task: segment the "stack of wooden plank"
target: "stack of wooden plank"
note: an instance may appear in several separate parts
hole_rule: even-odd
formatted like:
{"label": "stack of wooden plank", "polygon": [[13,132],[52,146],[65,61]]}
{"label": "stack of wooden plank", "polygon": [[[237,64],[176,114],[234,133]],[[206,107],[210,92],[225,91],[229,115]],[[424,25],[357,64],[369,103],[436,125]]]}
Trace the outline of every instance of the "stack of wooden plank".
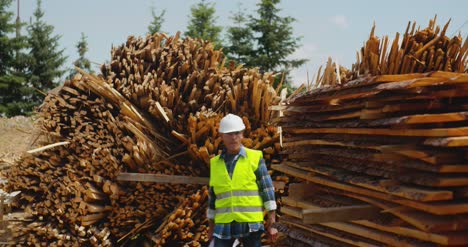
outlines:
{"label": "stack of wooden plank", "polygon": [[[463,48],[454,58],[450,55],[433,58],[441,62],[461,60],[463,67],[452,66],[445,71],[419,73],[419,67],[407,74],[380,75],[360,77],[342,84],[315,89],[292,99],[283,111],[284,116],[278,120],[284,134],[283,143],[285,159],[278,165],[272,165],[273,169],[302,180],[300,184],[290,184],[288,197],[282,198],[281,222],[291,227],[307,231],[318,238],[326,238],[332,241],[339,241],[341,246],[468,246],[468,238],[468,140],[468,74],[456,71],[466,71],[467,42]],[[439,41],[447,38],[433,37],[434,42],[429,41],[422,46],[429,50]],[[378,68],[388,72],[385,68],[367,64],[368,68]],[[411,41],[420,32],[406,38]],[[415,55],[411,50],[405,49],[411,54]]]}
{"label": "stack of wooden plank", "polygon": [[[468,142],[467,104],[468,100],[468,74],[444,72],[435,73],[380,76],[373,77],[360,83],[317,90],[297,98],[288,105],[281,122],[284,134],[284,153],[288,158],[280,165],[273,165],[273,169],[304,180],[314,185],[313,191],[318,190],[319,197],[332,194],[340,202],[339,206],[353,206],[358,200],[360,205],[364,202],[381,209],[381,216],[376,216],[373,220],[393,214],[394,225],[365,222],[364,230],[378,234],[368,236],[375,241],[388,241],[380,236],[390,233],[444,245],[468,245],[468,205],[467,201],[468,169],[466,153]],[[291,206],[295,209],[315,209],[321,205],[306,201],[298,200],[282,199],[286,209]],[[349,232],[340,226],[331,228],[359,235],[357,232]],[[307,212],[303,212],[296,217],[307,218]],[[316,198],[312,192],[305,195]],[[403,241],[395,235],[394,240]],[[343,198],[355,199],[349,202]],[[347,212],[353,214],[354,208]]]}
{"label": "stack of wooden plank", "polygon": [[207,188],[201,185],[136,182],[121,181],[117,179],[122,173],[147,173],[161,175],[193,177],[208,177],[208,160],[222,149],[221,140],[217,132],[219,120],[229,112],[242,116],[247,127],[245,145],[265,151],[267,160],[273,159],[279,150],[277,129],[269,124],[272,114],[268,107],[278,104],[280,99],[272,85],[274,78],[272,74],[261,74],[256,70],[243,69],[232,64],[225,66],[222,53],[206,41],[156,34],[145,38],[129,37],[125,45],[112,49],[112,58],[109,64],[103,65],[99,76],[91,75],[82,71],[55,91],[49,94],[40,109],[41,127],[48,140],[43,147],[33,150],[3,175],[8,179],[5,191],[23,191],[14,206],[23,208],[33,222],[13,231],[16,242],[21,245],[38,245],[59,246],[64,245],[83,246],[148,245],[161,246],[199,246],[207,243],[206,231],[207,222],[205,217]]}

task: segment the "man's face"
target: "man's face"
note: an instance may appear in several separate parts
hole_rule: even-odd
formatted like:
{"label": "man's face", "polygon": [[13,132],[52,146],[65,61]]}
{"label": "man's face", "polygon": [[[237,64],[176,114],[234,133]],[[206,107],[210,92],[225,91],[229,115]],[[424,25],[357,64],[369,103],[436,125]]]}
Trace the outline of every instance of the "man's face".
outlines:
{"label": "man's face", "polygon": [[234,153],[232,154],[239,152],[241,144],[241,142],[243,138],[243,132],[241,131],[236,131],[238,132],[222,133],[221,136],[228,153]]}

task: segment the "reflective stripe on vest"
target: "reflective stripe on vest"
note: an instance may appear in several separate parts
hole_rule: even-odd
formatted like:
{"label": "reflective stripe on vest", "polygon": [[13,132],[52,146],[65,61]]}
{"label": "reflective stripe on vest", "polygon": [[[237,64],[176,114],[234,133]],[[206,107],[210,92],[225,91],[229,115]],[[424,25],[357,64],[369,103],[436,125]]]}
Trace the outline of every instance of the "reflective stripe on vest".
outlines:
{"label": "reflective stripe on vest", "polygon": [[240,222],[259,222],[263,221],[263,202],[259,194],[256,180],[255,171],[262,156],[262,152],[245,148],[246,153],[246,157],[240,156],[237,162],[231,178],[228,174],[224,160],[218,155],[210,160],[210,184],[213,188],[216,196],[215,207],[215,223],[229,223],[233,221]]}
{"label": "reflective stripe on vest", "polygon": [[231,208],[220,208],[215,210],[216,214],[220,214],[234,212],[263,212],[263,211],[262,207],[233,207]]}
{"label": "reflective stripe on vest", "polygon": [[232,196],[260,196],[259,192],[256,190],[254,191],[230,191],[222,193],[216,195],[216,198],[219,200],[231,197]]}

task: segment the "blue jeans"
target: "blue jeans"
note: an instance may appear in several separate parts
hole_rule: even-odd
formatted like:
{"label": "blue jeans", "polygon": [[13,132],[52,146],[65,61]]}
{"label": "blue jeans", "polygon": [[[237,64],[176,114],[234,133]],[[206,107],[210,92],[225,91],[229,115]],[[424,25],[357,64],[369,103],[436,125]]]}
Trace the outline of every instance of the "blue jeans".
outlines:
{"label": "blue jeans", "polygon": [[[239,239],[241,243],[242,243],[244,247],[261,247],[261,239],[262,231],[258,231],[256,232],[252,232],[247,236]],[[232,247],[233,243],[234,243],[235,239],[220,239],[215,237],[214,242],[214,246],[217,247]]]}

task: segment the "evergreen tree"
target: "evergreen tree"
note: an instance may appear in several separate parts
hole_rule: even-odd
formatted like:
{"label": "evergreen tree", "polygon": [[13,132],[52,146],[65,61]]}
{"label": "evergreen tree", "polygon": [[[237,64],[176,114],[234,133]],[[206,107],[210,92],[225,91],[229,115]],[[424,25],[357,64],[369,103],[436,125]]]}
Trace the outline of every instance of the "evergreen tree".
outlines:
{"label": "evergreen tree", "polygon": [[191,16],[189,16],[190,20],[189,24],[185,33],[185,35],[195,38],[200,38],[204,40],[208,40],[216,45],[220,45],[220,34],[223,27],[215,25],[217,18],[215,15],[215,8],[213,3],[208,3],[204,0],[201,0],[201,2],[191,7]]}
{"label": "evergreen tree", "polygon": [[152,17],[153,19],[151,23],[148,27],[148,34],[153,34],[157,32],[162,32],[162,23],[163,23],[165,19],[164,18],[166,11],[167,10],[162,10],[157,16],[154,5],[151,9]]}
{"label": "evergreen tree", "polygon": [[234,24],[233,26],[227,28],[227,43],[224,47],[224,51],[228,58],[235,61],[239,64],[244,64],[247,66],[254,66],[254,64],[251,64],[252,59],[251,58],[253,54],[254,50],[254,44],[253,33],[251,29],[248,25],[247,18],[245,14],[246,10],[242,8],[239,3],[238,11],[230,17]]}
{"label": "evergreen tree", "polygon": [[[26,114],[32,109],[32,105],[24,102],[24,95],[27,91],[26,80],[26,65],[28,60],[24,50],[27,46],[26,38],[20,34],[20,29],[23,24],[18,19],[16,24],[13,23],[11,19],[14,13],[7,11],[13,0],[0,0],[0,115],[13,116],[15,115]],[[12,35],[15,33],[16,28],[16,36]]]}
{"label": "evergreen tree", "polygon": [[59,42],[60,36],[58,35],[53,36],[54,27],[44,22],[43,19],[44,13],[41,8],[41,0],[37,0],[37,7],[33,14],[34,16],[34,20],[28,27],[30,52],[31,60],[29,69],[30,75],[29,82],[33,88],[37,89],[31,96],[29,100],[32,102],[39,104],[43,99],[48,90],[52,89],[58,85],[58,81],[65,72],[62,67],[67,58],[63,55],[64,50],[59,50]]}
{"label": "evergreen tree", "polygon": [[74,63],[74,67],[75,66],[84,70],[88,72],[89,73],[94,73],[94,72],[91,68],[91,64],[90,59],[86,58],[86,54],[88,50],[88,47],[87,38],[84,33],[81,33],[81,38],[79,42],[77,43],[76,47],[78,51],[79,57]]}
{"label": "evergreen tree", "polygon": [[262,0],[258,5],[257,3],[258,9],[257,11],[259,18],[251,17],[250,26],[257,36],[256,37],[257,45],[255,54],[252,58],[251,64],[254,64],[259,67],[261,71],[281,71],[287,73],[290,69],[298,67],[306,62],[306,59],[288,59],[289,55],[293,54],[296,49],[299,48],[299,44],[300,38],[294,37],[291,25],[295,20],[293,17],[281,17],[278,15],[280,11],[276,6],[281,0]]}

